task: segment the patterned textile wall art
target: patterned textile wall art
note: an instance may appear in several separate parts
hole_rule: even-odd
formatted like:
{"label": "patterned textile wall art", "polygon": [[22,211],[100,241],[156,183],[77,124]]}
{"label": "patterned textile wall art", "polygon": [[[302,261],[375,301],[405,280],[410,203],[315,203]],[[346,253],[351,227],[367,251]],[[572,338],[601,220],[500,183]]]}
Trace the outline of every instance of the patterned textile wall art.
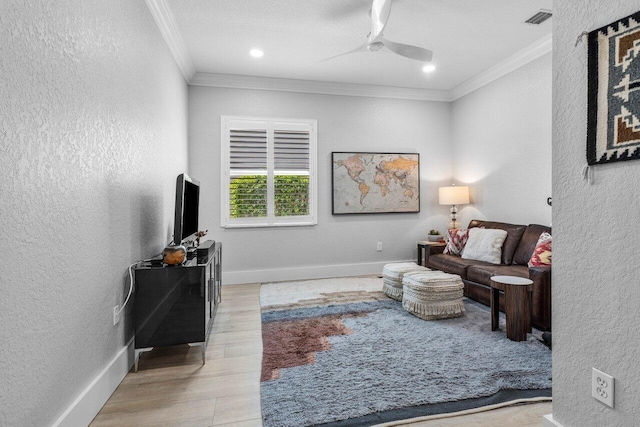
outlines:
{"label": "patterned textile wall art", "polygon": [[588,40],[588,119],[587,142],[587,161],[589,165],[636,159],[640,157],[640,11],[589,33]]}

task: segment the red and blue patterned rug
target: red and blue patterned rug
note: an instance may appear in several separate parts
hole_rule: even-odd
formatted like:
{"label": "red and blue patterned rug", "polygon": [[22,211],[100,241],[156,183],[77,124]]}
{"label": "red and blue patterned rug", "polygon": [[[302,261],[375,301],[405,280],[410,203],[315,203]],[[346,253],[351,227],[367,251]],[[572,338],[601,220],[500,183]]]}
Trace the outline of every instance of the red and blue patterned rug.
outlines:
{"label": "red and blue patterned rug", "polygon": [[534,337],[520,343],[507,340],[504,331],[491,331],[489,307],[465,299],[466,312],[463,317],[436,321],[424,321],[405,311],[400,302],[389,299],[382,292],[382,279],[375,277],[357,277],[268,284],[261,286],[263,350],[261,389],[263,423],[265,427],[306,426],[367,426],[398,420],[459,411],[520,399],[551,398],[551,351]]}

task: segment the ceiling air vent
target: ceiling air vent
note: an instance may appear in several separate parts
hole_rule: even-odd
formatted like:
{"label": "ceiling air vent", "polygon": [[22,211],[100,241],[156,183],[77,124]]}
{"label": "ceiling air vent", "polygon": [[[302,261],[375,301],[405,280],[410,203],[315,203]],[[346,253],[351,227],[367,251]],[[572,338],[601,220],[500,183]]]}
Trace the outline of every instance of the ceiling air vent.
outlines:
{"label": "ceiling air vent", "polygon": [[552,14],[550,10],[545,10],[543,9],[531,17],[527,20],[525,22],[529,24],[533,24],[538,25],[552,17]]}

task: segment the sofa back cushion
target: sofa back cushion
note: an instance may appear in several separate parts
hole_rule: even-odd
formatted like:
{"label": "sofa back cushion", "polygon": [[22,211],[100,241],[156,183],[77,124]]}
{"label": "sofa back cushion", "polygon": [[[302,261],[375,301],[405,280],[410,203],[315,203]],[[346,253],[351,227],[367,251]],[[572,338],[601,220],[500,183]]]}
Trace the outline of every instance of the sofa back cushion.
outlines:
{"label": "sofa back cushion", "polygon": [[513,256],[513,264],[522,265],[527,265],[532,255],[541,234],[544,232],[551,234],[551,228],[543,225],[536,224],[532,224],[527,227]]}
{"label": "sofa back cushion", "polygon": [[[472,220],[469,224],[468,228],[479,227],[490,229],[499,229],[507,231],[507,236],[502,247],[501,264],[511,265],[514,258],[514,254],[527,227],[526,225],[520,225],[497,222],[477,220]],[[539,233],[535,240],[535,241],[528,258],[523,265],[527,265],[536,243],[539,236]]]}

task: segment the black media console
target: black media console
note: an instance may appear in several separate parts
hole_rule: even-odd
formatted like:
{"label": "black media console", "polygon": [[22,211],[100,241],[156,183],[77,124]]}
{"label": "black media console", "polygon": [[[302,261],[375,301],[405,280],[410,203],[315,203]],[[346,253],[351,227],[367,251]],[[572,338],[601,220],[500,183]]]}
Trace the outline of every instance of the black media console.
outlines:
{"label": "black media console", "polygon": [[221,301],[222,275],[222,245],[217,241],[206,259],[193,258],[178,266],[157,266],[149,264],[143,264],[135,268],[135,296],[134,305],[135,329],[135,369],[137,373],[140,354],[151,350],[155,347],[182,344],[201,347],[203,364],[204,364],[206,347],[218,305]]}

